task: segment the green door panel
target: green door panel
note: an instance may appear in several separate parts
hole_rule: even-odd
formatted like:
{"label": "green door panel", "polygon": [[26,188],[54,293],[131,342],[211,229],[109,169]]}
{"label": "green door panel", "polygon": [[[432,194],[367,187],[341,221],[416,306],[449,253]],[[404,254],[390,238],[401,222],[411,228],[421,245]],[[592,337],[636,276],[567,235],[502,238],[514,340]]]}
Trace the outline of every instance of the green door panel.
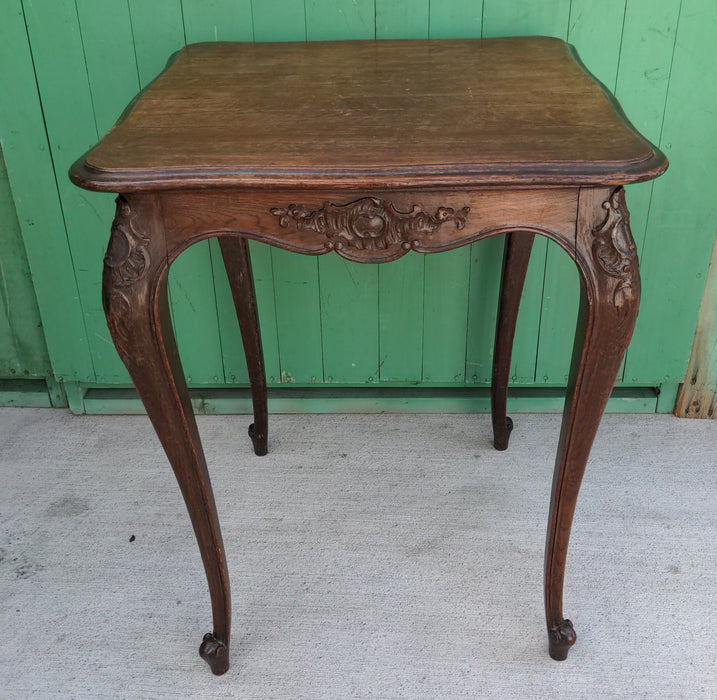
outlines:
{"label": "green door panel", "polygon": [[[56,377],[102,388],[126,385],[130,380],[110,341],[101,304],[102,261],[113,215],[113,196],[80,191],[66,178],[69,165],[111,126],[133,95],[161,70],[172,51],[194,41],[283,41],[466,37],[543,34],[573,42],[588,69],[617,95],[635,126],[667,152],[672,164],[664,178],[627,188],[632,226],[641,259],[643,298],[637,329],[620,377],[626,385],[652,387],[681,382],[688,359],[712,240],[717,223],[717,139],[713,117],[717,109],[717,67],[717,5],[711,0],[443,0],[121,0],[8,0],[0,4],[0,56],[7,80],[0,98],[0,131],[12,194],[0,178],[1,245],[7,247],[8,235],[26,250],[39,312],[33,311],[26,267],[11,270],[25,280],[24,294],[4,295],[0,324],[0,371],[49,371],[40,320],[44,328],[52,371]],[[504,238],[499,236],[458,250],[427,256],[412,253],[393,263],[364,267],[333,256],[299,256],[254,242],[250,244],[269,385],[486,386],[490,382],[493,341]],[[191,246],[171,266],[169,294],[180,353],[189,385],[243,386],[248,380],[232,299],[216,240]],[[518,320],[511,376],[516,385],[560,388],[566,385],[580,286],[576,267],[558,246],[539,236],[535,240]],[[3,279],[9,276],[3,251]]]}

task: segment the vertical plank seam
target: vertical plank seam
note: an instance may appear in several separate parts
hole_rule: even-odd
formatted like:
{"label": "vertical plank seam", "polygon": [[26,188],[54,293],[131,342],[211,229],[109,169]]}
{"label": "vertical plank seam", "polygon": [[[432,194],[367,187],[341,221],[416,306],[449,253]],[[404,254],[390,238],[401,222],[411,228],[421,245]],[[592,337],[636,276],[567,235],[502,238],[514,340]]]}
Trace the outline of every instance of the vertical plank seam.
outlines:
{"label": "vertical plank seam", "polygon": [[127,9],[128,13],[130,31],[132,39],[132,48],[134,53],[135,59],[135,64],[137,76],[137,83],[141,90],[141,78],[139,68],[139,63],[137,55],[136,44],[136,40],[134,30],[130,0],[126,0]]}
{"label": "vertical plank seam", "polygon": [[[82,325],[85,335],[85,343],[88,344],[88,331],[85,311],[79,289],[76,267],[68,235],[66,218],[63,200],[61,194],[56,165],[46,119],[42,96],[38,80],[34,52],[27,21],[27,16],[24,5],[27,0],[20,0],[27,41],[28,49],[30,56],[38,99],[38,103],[40,108],[47,147],[56,189],[57,199],[65,235],[65,239],[69,258],[72,266],[72,278],[74,282],[82,318]],[[93,379],[97,381],[97,374],[94,362],[94,358],[88,347],[87,357],[88,356]],[[75,1],[75,12],[77,10]],[[90,90],[88,80],[88,91]]]}
{"label": "vertical plank seam", "polygon": [[187,44],[185,19],[184,10],[183,4],[184,0],[180,0],[179,6],[182,25],[184,46]]}
{"label": "vertical plank seam", "polygon": [[77,0],[74,0],[75,11],[79,33],[80,43],[84,63],[85,73],[87,81],[93,119],[95,126],[95,138],[99,141],[99,130],[97,122],[97,115],[95,105],[95,101],[90,79],[82,25],[79,11],[77,5]]}
{"label": "vertical plank seam", "polygon": [[[663,105],[662,116],[657,144],[661,147],[663,138],[665,120],[671,85],[671,78],[678,38],[683,0],[679,0],[678,12],[669,70]],[[643,253],[647,237],[647,232],[649,229],[650,215],[655,181],[653,180],[651,184],[645,228],[646,234],[643,239],[642,251]]]}
{"label": "vertical plank seam", "polygon": [[274,267],[274,254],[275,248],[269,245],[270,264],[272,276],[273,303],[274,311],[274,322],[276,338],[277,362],[278,375],[276,378],[276,383],[281,384],[283,373],[282,364],[281,343],[280,339],[278,318],[276,280],[277,278]]}
{"label": "vertical plank seam", "polygon": [[[211,275],[214,282],[212,286],[214,299],[214,308],[218,333],[219,357],[221,363],[221,380],[223,384],[227,384],[227,373],[221,329],[221,321],[218,306],[218,299],[216,291],[216,276],[214,268],[214,258],[216,254],[216,249],[219,245],[217,237],[207,241],[209,249],[209,262]],[[220,378],[217,375],[217,382]],[[252,272],[252,281],[253,279],[253,270]]]}
{"label": "vertical plank seam", "polygon": [[470,293],[473,282],[473,253],[473,246],[480,243],[480,240],[467,246],[468,254],[468,277],[467,292],[466,315],[466,326],[465,341],[464,345],[465,349],[465,354],[463,366],[463,385],[467,385],[469,376],[468,365],[469,354],[468,350],[470,341],[470,320],[471,300],[474,296]]}
{"label": "vertical plank seam", "polygon": [[249,7],[250,22],[251,28],[251,40],[253,44],[255,41],[254,14],[253,9],[253,0],[247,0]]}
{"label": "vertical plank seam", "polygon": [[[540,310],[538,317],[537,339],[535,351],[535,358],[533,378],[534,383],[537,383],[538,379],[538,360],[541,343],[541,335],[543,316],[545,297],[545,286],[547,273],[548,259],[550,248],[550,242],[548,239],[545,252],[545,257],[543,263],[543,274],[540,298],[541,299]],[[517,322],[520,314],[520,310],[516,319],[516,331],[517,329]],[[513,368],[511,365],[511,372]]]}
{"label": "vertical plank seam", "polygon": [[319,339],[320,337],[319,349],[321,356],[322,380],[322,384],[326,382],[325,364],[324,341],[323,315],[322,304],[321,281],[321,274],[320,270],[319,257],[315,259],[316,265],[317,287],[318,306],[319,326]]}
{"label": "vertical plank seam", "polygon": [[613,88],[613,94],[617,93],[617,86],[618,78],[621,62],[622,49],[624,40],[624,36],[625,24],[627,12],[627,0],[625,0],[623,14],[621,29],[621,35],[619,48],[618,53],[618,57]]}

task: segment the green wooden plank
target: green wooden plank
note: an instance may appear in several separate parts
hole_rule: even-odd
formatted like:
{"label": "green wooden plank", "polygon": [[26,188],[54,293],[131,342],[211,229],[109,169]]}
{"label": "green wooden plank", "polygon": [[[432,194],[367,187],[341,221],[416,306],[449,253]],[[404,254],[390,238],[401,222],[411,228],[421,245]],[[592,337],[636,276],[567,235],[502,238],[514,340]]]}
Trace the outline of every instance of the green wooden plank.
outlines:
{"label": "green wooden plank", "polygon": [[492,237],[471,245],[470,283],[466,362],[466,382],[473,384],[491,385],[492,363],[502,265],[503,261],[504,235]]}
{"label": "green wooden plank", "polygon": [[319,40],[373,39],[376,35],[375,26],[375,6],[373,0],[305,0],[305,7],[307,39],[312,41]]}
{"label": "green wooden plank", "polygon": [[152,80],[165,66],[169,56],[185,44],[184,29],[182,14],[181,0],[127,0],[130,11],[139,78],[142,87]]}
{"label": "green wooden plank", "polygon": [[648,377],[661,376],[666,383],[682,381],[688,361],[717,219],[717,200],[714,195],[714,184],[717,180],[717,137],[713,118],[717,111],[717,81],[706,78],[717,74],[717,58],[713,39],[717,32],[717,7],[712,0],[682,0],[662,131],[661,146],[672,163],[668,172],[655,183],[648,220],[648,229],[642,253],[643,303],[635,334],[635,341],[628,351],[625,376],[634,383]]}
{"label": "green wooden plank", "polygon": [[[239,328],[230,288],[220,249],[217,242],[212,240],[210,246],[217,298],[217,312],[220,330],[225,379],[228,384],[248,384],[248,372]],[[271,249],[267,245],[251,241],[249,245],[251,262],[257,301],[264,356],[266,378],[268,383],[278,382],[280,377],[272,269],[271,262]]]}
{"label": "green wooden plank", "polygon": [[379,371],[378,346],[379,342],[378,327],[378,269],[376,265],[362,265],[347,261],[334,254],[321,257],[319,265],[319,279],[322,339],[324,362],[324,381],[339,383],[370,383],[378,381]]}
{"label": "green wooden plank", "polygon": [[97,131],[100,136],[107,132],[114,124],[126,106],[134,97],[139,89],[139,79],[134,48],[132,27],[128,5],[111,0],[76,0],[77,13],[81,32],[85,63],[91,92]]}
{"label": "green wooden plank", "polygon": [[381,382],[392,381],[405,381],[420,382],[422,378],[422,366],[424,274],[425,256],[410,252],[395,262],[378,265],[379,295],[379,374]]}
{"label": "green wooden plank", "polygon": [[23,9],[20,0],[0,3],[0,64],[11,69],[0,71],[0,135],[15,204],[31,271],[53,368],[59,377],[80,377],[86,380],[94,378],[83,318],[48,141],[26,28]]}
{"label": "green wooden plank", "polygon": [[312,257],[299,255],[274,248],[272,253],[274,276],[274,289],[276,308],[276,319],[280,364],[280,382],[319,382],[323,380],[323,365],[321,323],[319,300],[318,269],[318,261]]}
{"label": "green wooden plank", "polygon": [[425,262],[423,362],[423,383],[450,382],[462,383],[465,379],[469,281],[471,264],[470,248],[464,247],[459,249],[427,256]]}
{"label": "green wooden plank", "polygon": [[48,392],[47,385],[44,381],[23,379],[24,380],[6,380],[0,379],[0,406],[31,407],[35,407],[46,408],[52,406]]}
{"label": "green wooden plank", "polygon": [[[21,364],[21,359],[16,344],[16,338],[14,330],[10,322],[10,310],[8,302],[3,293],[0,305],[0,377],[9,377],[17,374]],[[2,259],[0,257],[0,283],[4,283],[3,274],[1,263]],[[0,239],[0,252],[4,252],[2,242]]]}
{"label": "green wooden plank", "polygon": [[[249,248],[257,302],[259,321],[261,331],[266,377],[268,384],[279,383],[281,375],[274,290],[273,249],[267,245],[250,241]],[[229,376],[233,365],[228,364],[226,371]]]}
{"label": "green wooden plank", "polygon": [[554,385],[567,385],[572,352],[575,339],[575,333],[580,296],[580,280],[576,265],[560,246],[551,241],[548,244],[546,259],[546,270],[542,298],[541,318],[535,372],[536,381]]}
{"label": "green wooden plank", "polygon": [[[472,245],[466,364],[466,382],[485,385],[491,383],[493,353],[498,301],[503,260],[504,236],[497,236]],[[529,265],[517,323],[511,365],[511,384],[533,384],[535,377],[535,349],[540,326],[540,314],[541,296],[536,290],[542,291],[546,241],[536,236]]]}
{"label": "green wooden plank", "polygon": [[451,0],[451,2],[431,2],[429,10],[429,38],[447,38],[480,37],[482,29],[483,0]]}
{"label": "green wooden plank", "polygon": [[[660,139],[680,5],[680,0],[665,0],[657,4],[651,0],[630,0],[626,7],[618,73],[616,83],[615,93],[630,120],[648,139],[658,144]],[[650,201],[654,185],[653,181],[627,186],[627,200],[631,215],[631,227],[639,252],[643,251]]]}
{"label": "green wooden plank", "polygon": [[[550,242],[547,247],[540,327],[535,375],[537,381],[563,386],[567,384],[580,296],[580,284],[578,272],[574,263],[557,244]],[[615,85],[620,54],[622,25],[625,12],[625,0],[609,0],[598,5],[590,0],[572,0],[568,41],[576,47],[581,58],[589,70],[613,91]],[[596,26],[602,27],[600,32],[595,31]]]}
{"label": "green wooden plank", "polygon": [[545,381],[544,377],[536,377],[536,350],[540,333],[542,297],[545,280],[545,266],[549,242],[544,236],[536,236],[534,242],[521,299],[520,309],[517,321],[512,356],[510,381],[519,384],[530,383],[541,380]]}
{"label": "green wooden plank", "polygon": [[50,364],[44,337],[41,321],[19,224],[10,188],[3,155],[0,148],[0,376],[47,376],[50,370]]}
{"label": "green wooden plank", "polygon": [[[679,12],[680,0],[670,0],[657,4],[648,0],[631,0],[626,6],[618,72],[615,91],[631,121],[653,142],[659,143],[672,58],[675,35]],[[641,259],[645,240],[650,203],[654,185],[653,181],[627,186],[627,201],[631,216],[631,228]],[[631,380],[624,372],[625,362],[619,376],[626,382]],[[642,308],[652,303],[643,297]],[[657,385],[662,380],[659,374],[653,380]],[[632,341],[639,343],[639,337]]]}
{"label": "green wooden plank", "polygon": [[253,0],[252,5],[254,36],[255,41],[304,41],[306,37],[306,26],[304,0],[276,0],[270,3],[263,0]]}
{"label": "green wooden plank", "polygon": [[429,0],[375,0],[375,39],[392,39],[427,38],[429,27]]}
{"label": "green wooden plank", "polygon": [[[118,3],[111,0],[77,0],[76,4],[97,134],[101,135],[110,129],[121,113],[140,88],[129,10],[127,3]],[[101,249],[109,238],[110,225],[114,215],[114,195],[102,193],[82,193],[91,204],[97,220],[92,222],[92,231],[96,233],[96,241],[92,249],[92,259],[86,260],[87,272],[83,279],[85,285],[81,290],[85,304],[88,329],[98,381],[117,382],[128,381],[128,373],[114,349],[105,321],[100,299],[102,267]],[[78,238],[77,246],[86,238],[86,231],[73,231],[71,235]]]}
{"label": "green wooden plank", "polygon": [[626,0],[571,0],[567,41],[575,46],[581,59],[590,72],[614,93],[622,38],[623,23],[626,10]]}
{"label": "green wooden plank", "polygon": [[502,0],[484,0],[483,7],[483,36],[488,37],[527,35],[536,35],[555,36],[563,39],[567,36],[568,19],[570,8],[570,0],[552,0],[548,2],[542,2],[534,0],[513,0],[509,2]]}
{"label": "green wooden plank", "polygon": [[[92,363],[114,353],[114,347],[92,331],[94,327],[102,328],[104,323],[101,305],[101,264],[107,240],[108,220],[95,208],[96,198],[74,186],[66,175],[74,160],[98,139],[77,13],[74,0],[36,0],[25,4],[25,15],[42,106],[72,259],[86,330]],[[97,378],[93,368],[92,379]]]}
{"label": "green wooden plank", "polygon": [[182,6],[186,39],[187,43],[210,41],[253,41],[252,8],[251,0],[182,0]]}

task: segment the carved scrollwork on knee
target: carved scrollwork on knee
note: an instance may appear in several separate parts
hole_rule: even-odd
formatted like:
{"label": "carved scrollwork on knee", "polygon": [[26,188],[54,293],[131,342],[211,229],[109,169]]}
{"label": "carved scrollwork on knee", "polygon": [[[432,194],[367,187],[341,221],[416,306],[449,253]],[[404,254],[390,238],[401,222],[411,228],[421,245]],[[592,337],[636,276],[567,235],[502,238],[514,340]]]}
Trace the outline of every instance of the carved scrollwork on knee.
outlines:
{"label": "carved scrollwork on knee", "polygon": [[104,261],[104,272],[103,283],[104,291],[103,300],[110,330],[120,355],[125,355],[128,340],[127,331],[120,318],[133,312],[133,300],[130,289],[143,278],[149,269],[151,260],[148,248],[149,238],[137,231],[133,224],[133,211],[128,201],[121,195],[116,198],[116,213],[112,224],[110,239]]}
{"label": "carved scrollwork on knee", "polygon": [[595,260],[603,271],[617,281],[612,292],[612,303],[620,314],[635,301],[640,289],[635,289],[639,283],[636,247],[630,231],[629,222],[629,214],[625,201],[625,193],[623,187],[617,187],[608,199],[602,203],[602,207],[607,213],[601,224],[593,230],[593,240],[592,249]]}

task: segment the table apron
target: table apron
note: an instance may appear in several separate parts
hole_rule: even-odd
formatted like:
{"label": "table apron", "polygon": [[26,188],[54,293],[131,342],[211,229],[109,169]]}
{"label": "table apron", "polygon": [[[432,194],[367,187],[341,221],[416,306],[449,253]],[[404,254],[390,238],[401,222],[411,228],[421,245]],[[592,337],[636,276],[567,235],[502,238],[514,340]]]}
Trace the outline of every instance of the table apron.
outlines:
{"label": "table apron", "polygon": [[410,250],[426,253],[450,250],[493,235],[516,230],[527,230],[553,239],[570,253],[574,250],[579,188],[527,188],[443,190],[376,190],[361,192],[338,190],[245,191],[228,189],[162,191],[156,193],[123,195],[130,200],[155,198],[165,233],[169,261],[198,240],[234,233],[294,252],[315,255],[334,251],[346,259],[362,262],[385,262],[399,258]]}

